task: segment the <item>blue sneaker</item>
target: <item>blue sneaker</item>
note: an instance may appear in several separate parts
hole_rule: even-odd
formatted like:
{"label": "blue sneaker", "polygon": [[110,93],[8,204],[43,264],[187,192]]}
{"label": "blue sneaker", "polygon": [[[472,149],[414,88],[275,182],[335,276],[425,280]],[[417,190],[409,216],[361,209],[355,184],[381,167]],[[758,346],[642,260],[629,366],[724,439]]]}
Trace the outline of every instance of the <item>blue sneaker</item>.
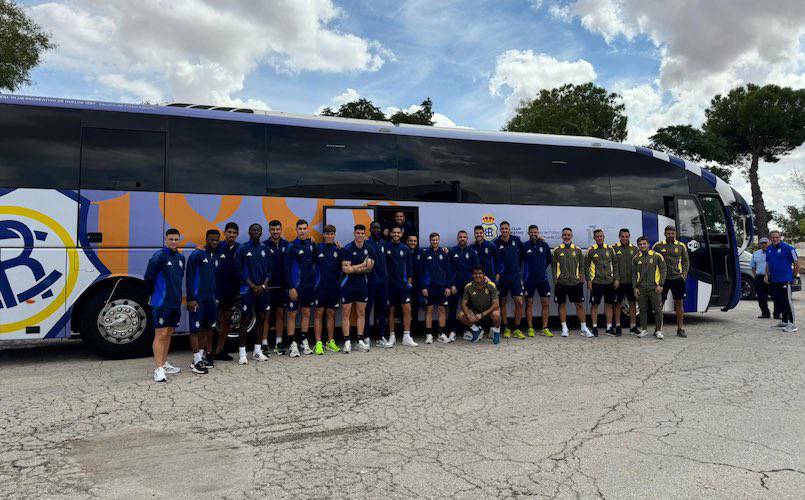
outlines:
{"label": "blue sneaker", "polygon": [[500,331],[495,331],[493,335],[493,344],[499,344],[501,336]]}
{"label": "blue sneaker", "polygon": [[477,325],[473,325],[471,328],[472,334],[471,341],[472,343],[476,343],[479,341],[483,331]]}

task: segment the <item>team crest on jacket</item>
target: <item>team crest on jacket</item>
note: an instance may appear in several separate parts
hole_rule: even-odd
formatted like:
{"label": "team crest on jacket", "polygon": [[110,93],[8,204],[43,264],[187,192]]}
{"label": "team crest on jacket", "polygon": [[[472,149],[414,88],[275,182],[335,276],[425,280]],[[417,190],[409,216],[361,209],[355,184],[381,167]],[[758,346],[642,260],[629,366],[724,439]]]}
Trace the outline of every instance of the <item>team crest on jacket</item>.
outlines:
{"label": "team crest on jacket", "polygon": [[498,229],[495,223],[495,217],[490,214],[486,214],[482,216],[482,226],[484,235],[484,239],[488,241],[494,240],[498,235]]}

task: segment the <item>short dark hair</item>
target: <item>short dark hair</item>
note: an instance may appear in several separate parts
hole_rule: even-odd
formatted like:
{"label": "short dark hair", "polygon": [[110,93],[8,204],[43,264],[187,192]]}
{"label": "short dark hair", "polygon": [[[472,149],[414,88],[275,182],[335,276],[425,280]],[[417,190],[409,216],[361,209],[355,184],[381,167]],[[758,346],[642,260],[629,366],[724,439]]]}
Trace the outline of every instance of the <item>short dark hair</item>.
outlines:
{"label": "short dark hair", "polygon": [[529,232],[531,229],[535,229],[539,230],[539,227],[537,225],[531,224],[533,225],[529,225],[528,230]]}
{"label": "short dark hair", "polygon": [[165,235],[166,237],[170,235],[180,235],[180,233],[178,229],[174,228],[169,228],[165,233]]}
{"label": "short dark hair", "polygon": [[212,235],[216,235],[220,237],[220,231],[217,229],[210,229],[206,231],[205,238],[206,238]]}
{"label": "short dark hair", "polygon": [[505,225],[508,226],[510,226],[510,223],[509,222],[504,220],[505,221],[503,221],[498,225],[501,227]]}
{"label": "short dark hair", "polygon": [[301,225],[308,225],[308,222],[304,219],[298,219],[296,223],[296,227],[298,227]]}
{"label": "short dark hair", "polygon": [[665,231],[672,230],[672,231],[676,232],[676,227],[673,225],[667,225],[664,229]]}
{"label": "short dark hair", "polygon": [[381,226],[382,228],[382,224],[377,220],[373,220],[370,225],[371,228],[371,226],[376,224]]}
{"label": "short dark hair", "polygon": [[365,231],[366,229],[365,225],[361,224],[356,224],[353,229],[355,231],[356,231],[360,230]]}
{"label": "short dark hair", "polygon": [[645,236],[639,236],[636,241],[639,243],[641,241],[645,240],[647,242],[649,241],[647,237]]}
{"label": "short dark hair", "polygon": [[413,234],[407,236],[406,241],[411,239],[412,238],[416,238],[418,242],[419,239],[417,235]]}
{"label": "short dark hair", "polygon": [[603,233],[603,230],[599,228],[597,230],[596,228],[593,232],[594,235],[600,233],[604,234]]}
{"label": "short dark hair", "polygon": [[429,239],[432,239],[434,237],[440,237],[440,234],[437,232],[431,232],[429,236]]}
{"label": "short dark hair", "polygon": [[562,232],[567,231],[565,230],[570,231],[572,232],[573,230],[569,227],[564,227],[562,230]]}
{"label": "short dark hair", "polygon": [[479,265],[473,265],[472,268],[472,272],[484,272],[483,266]]}
{"label": "short dark hair", "polygon": [[619,236],[623,234],[624,232],[626,233],[630,233],[630,230],[627,228],[621,228],[619,231]]}
{"label": "short dark hair", "polygon": [[225,226],[225,231],[230,229],[234,229],[234,230],[239,232],[239,227],[237,223],[233,222],[228,222]]}
{"label": "short dark hair", "polygon": [[475,225],[473,229],[475,231],[479,230],[483,231],[484,230],[483,226],[479,225]]}
{"label": "short dark hair", "polygon": [[328,224],[323,227],[323,233],[334,233],[336,232],[336,228],[334,225]]}
{"label": "short dark hair", "polygon": [[401,228],[398,226],[394,226],[388,231],[391,232],[395,230],[402,232],[402,228]]}
{"label": "short dark hair", "polygon": [[468,234],[466,230],[462,229],[457,232],[457,235],[462,233],[467,234]]}
{"label": "short dark hair", "polygon": [[281,221],[274,219],[269,222],[269,227],[281,227],[282,225]]}
{"label": "short dark hair", "polygon": [[257,227],[261,229],[262,231],[262,226],[258,223],[251,223],[249,227],[249,232],[253,227]]}

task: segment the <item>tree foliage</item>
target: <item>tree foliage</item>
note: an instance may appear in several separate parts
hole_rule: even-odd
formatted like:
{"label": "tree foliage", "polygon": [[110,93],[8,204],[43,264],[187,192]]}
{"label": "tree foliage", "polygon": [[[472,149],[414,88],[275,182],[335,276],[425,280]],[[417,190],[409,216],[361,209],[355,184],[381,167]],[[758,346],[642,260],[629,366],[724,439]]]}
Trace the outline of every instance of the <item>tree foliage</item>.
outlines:
{"label": "tree foliage", "polygon": [[567,84],[548,90],[544,88],[534,100],[521,102],[514,116],[503,129],[507,131],[586,136],[596,137],[621,142],[627,137],[627,118],[624,114],[624,107],[619,94],[607,92],[604,88],[596,86],[592,82],[579,85]]}
{"label": "tree foliage", "polygon": [[30,71],[39,64],[43,52],[55,47],[47,33],[27,16],[23,9],[10,0],[0,0],[0,88],[14,91],[23,85],[30,83]]}
{"label": "tree foliage", "polygon": [[388,117],[376,106],[370,101],[364,98],[341,105],[337,111],[334,111],[329,107],[324,108],[319,114],[323,116],[328,116],[385,121],[390,121],[396,124],[402,123],[424,125],[432,126],[434,123],[432,119],[434,114],[432,110],[433,101],[429,98],[425,99],[417,110],[410,113],[400,110]]}
{"label": "tree foliage", "polygon": [[717,162],[706,166],[713,173],[727,182],[731,180],[732,170],[724,163],[729,163],[731,159],[727,149],[726,142],[720,137],[689,125],[674,125],[658,129],[650,138],[649,148],[669,153],[681,158],[700,163],[711,162]]}
{"label": "tree foliage", "polygon": [[785,213],[775,214],[774,220],[779,226],[786,238],[790,242],[796,242],[805,241],[805,205],[798,207],[789,205],[785,207]]}
{"label": "tree foliage", "polygon": [[397,111],[389,117],[389,121],[398,124],[402,123],[432,126],[434,122],[432,119],[434,114],[432,110],[432,101],[429,97],[422,102],[418,110],[410,113],[400,110]]}

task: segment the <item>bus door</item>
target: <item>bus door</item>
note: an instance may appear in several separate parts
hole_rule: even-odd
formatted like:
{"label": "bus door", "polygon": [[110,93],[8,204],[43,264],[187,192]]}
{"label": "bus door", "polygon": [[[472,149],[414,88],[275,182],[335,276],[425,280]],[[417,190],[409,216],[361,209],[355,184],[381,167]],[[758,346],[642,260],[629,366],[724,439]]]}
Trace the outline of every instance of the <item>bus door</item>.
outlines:
{"label": "bus door", "polygon": [[353,229],[355,225],[362,224],[366,226],[367,230],[367,238],[369,235],[369,226],[377,217],[377,206],[325,206],[323,209],[323,225],[332,225],[336,227],[336,241],[343,246],[354,240]]}
{"label": "bus door", "polygon": [[[675,215],[678,231],[678,240],[687,246],[690,259],[690,268],[688,276],[688,283],[694,280],[706,284],[701,290],[701,293],[708,284],[712,289],[710,302],[703,306],[712,304],[712,298],[716,292],[714,282],[713,264],[709,242],[705,230],[705,221],[698,200],[693,196],[675,196],[674,201]],[[689,294],[685,304],[685,311],[698,311],[698,287],[696,294]]]}
{"label": "bus door", "polygon": [[736,269],[734,241],[730,236],[732,229],[726,218],[726,209],[717,193],[710,194],[700,194],[699,198],[704,218],[705,232],[709,245],[712,260],[714,283],[710,305],[725,307],[729,306],[737,285],[735,269]]}

